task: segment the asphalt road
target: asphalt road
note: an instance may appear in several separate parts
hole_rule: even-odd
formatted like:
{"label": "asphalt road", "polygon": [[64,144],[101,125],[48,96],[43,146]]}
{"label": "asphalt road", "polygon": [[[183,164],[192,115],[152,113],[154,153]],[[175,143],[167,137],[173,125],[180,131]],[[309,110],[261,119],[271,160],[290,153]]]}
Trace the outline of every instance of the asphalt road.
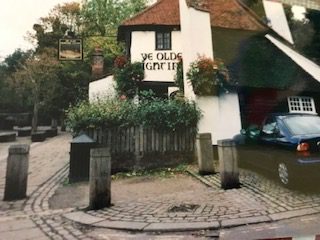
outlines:
{"label": "asphalt road", "polygon": [[[280,221],[272,223],[268,223],[253,225],[238,227],[230,229],[225,229],[221,231],[219,239],[228,240],[233,240],[235,239],[240,240],[263,239],[286,238],[290,238],[304,240],[311,240],[320,239],[320,213],[316,215],[312,215]],[[317,233],[319,236],[316,238]]]}

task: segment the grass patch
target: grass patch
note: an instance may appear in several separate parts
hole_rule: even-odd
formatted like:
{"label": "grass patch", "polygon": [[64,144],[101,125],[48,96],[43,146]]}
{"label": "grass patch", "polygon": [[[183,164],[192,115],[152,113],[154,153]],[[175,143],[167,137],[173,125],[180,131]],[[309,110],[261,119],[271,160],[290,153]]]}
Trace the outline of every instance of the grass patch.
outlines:
{"label": "grass patch", "polygon": [[139,177],[145,177],[150,176],[154,177],[167,178],[173,177],[179,174],[184,174],[188,168],[189,165],[183,164],[181,164],[176,167],[170,168],[161,168],[150,170],[136,170],[129,172],[122,172],[112,175],[112,180],[122,179],[126,178]]}
{"label": "grass patch", "polygon": [[62,182],[63,187],[64,186],[66,186],[70,185],[69,177],[66,177]]}

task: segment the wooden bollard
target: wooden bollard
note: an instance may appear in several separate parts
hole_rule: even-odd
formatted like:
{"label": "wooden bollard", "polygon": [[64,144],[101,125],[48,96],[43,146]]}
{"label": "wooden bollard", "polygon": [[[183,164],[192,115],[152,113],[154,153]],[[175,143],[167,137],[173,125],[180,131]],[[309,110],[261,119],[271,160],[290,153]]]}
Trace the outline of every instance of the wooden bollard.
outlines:
{"label": "wooden bollard", "polygon": [[93,210],[101,209],[102,208],[111,206],[111,157],[110,152],[108,148],[95,148],[90,150],[90,170],[89,177],[90,191],[89,208]]}
{"label": "wooden bollard", "polygon": [[210,133],[204,133],[202,134],[198,134],[196,140],[196,144],[197,154],[199,169],[199,174],[204,175],[209,174],[213,174],[215,173],[214,164],[213,151],[211,135]]}
{"label": "wooden bollard", "polygon": [[29,149],[30,149],[29,145],[13,145],[9,147],[9,154],[7,159],[6,180],[5,184],[4,201],[9,201],[23,199],[26,197],[27,185],[28,176],[29,156]]}
{"label": "wooden bollard", "polygon": [[229,139],[224,139],[226,140],[218,140],[218,146],[219,162],[221,181],[221,188],[226,189],[239,188],[240,184],[239,179],[239,174],[238,161],[236,148],[235,143],[233,140]]}

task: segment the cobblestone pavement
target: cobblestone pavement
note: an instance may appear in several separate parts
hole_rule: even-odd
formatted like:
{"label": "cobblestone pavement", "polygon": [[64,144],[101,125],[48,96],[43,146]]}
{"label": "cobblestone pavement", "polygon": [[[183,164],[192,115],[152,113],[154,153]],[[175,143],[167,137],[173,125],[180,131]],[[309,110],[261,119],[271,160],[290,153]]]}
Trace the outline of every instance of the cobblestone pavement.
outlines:
{"label": "cobblestone pavement", "polygon": [[[7,202],[0,201],[0,239],[22,239],[24,240],[28,239],[33,240],[52,239],[56,240],[63,239],[92,239],[84,235],[80,230],[82,226],[77,226],[77,224],[61,217],[62,213],[66,213],[74,209],[49,210],[48,201],[58,187],[66,178],[68,173],[69,149],[69,143],[71,139],[69,134],[64,133],[52,139],[47,140],[43,143],[31,144],[29,163],[29,169],[27,199],[23,200]],[[2,201],[4,191],[5,177],[6,161],[0,161],[1,176],[0,181],[0,196]]]}
{"label": "cobblestone pavement", "polygon": [[200,229],[218,229],[222,227],[230,227],[252,223],[267,222],[318,213],[320,212],[320,191],[306,193],[287,189],[275,182],[253,172],[246,170],[241,170],[240,178],[242,183],[242,187],[238,189],[228,190],[220,190],[220,178],[219,174],[204,176],[200,176],[194,171],[189,172],[195,177],[210,187],[207,192],[200,194],[192,190],[183,193],[183,201],[178,202],[174,199],[181,199],[180,193],[172,194],[164,194],[156,198],[147,198],[134,202],[123,202],[109,208],[97,211],[80,211],[71,213],[64,215],[69,219],[93,226],[120,229],[151,231],[177,231],[185,229],[193,230]]}
{"label": "cobblestone pavement", "polygon": [[[253,172],[245,170],[241,171],[242,188],[224,191],[220,189],[219,174],[204,176],[198,175],[194,169],[189,173],[208,186],[208,191],[198,191],[191,189],[187,192],[171,194],[162,194],[156,197],[142,198],[133,202],[127,201],[119,202],[114,206],[97,211],[90,211],[75,209],[65,209],[53,210],[49,209],[48,201],[58,187],[66,178],[68,174],[69,147],[70,135],[62,134],[57,137],[31,147],[28,192],[28,199],[20,201],[8,202],[0,201],[0,239],[34,239],[38,240],[47,239],[103,239],[107,237],[93,234],[92,227],[152,232],[196,230],[205,229],[217,229],[253,223],[267,222],[312,214],[320,213],[320,191],[306,193],[285,189],[277,183]],[[0,197],[3,198],[4,182],[4,171],[6,167],[6,161],[0,161]],[[151,239],[146,234],[145,239]]]}

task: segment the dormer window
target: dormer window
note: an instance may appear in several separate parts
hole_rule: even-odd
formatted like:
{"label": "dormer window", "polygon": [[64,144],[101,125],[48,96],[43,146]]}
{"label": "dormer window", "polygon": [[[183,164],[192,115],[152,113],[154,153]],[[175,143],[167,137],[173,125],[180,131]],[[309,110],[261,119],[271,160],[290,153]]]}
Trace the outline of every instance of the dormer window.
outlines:
{"label": "dormer window", "polygon": [[159,32],[156,32],[156,50],[171,50],[171,32],[167,31],[163,31]]}

